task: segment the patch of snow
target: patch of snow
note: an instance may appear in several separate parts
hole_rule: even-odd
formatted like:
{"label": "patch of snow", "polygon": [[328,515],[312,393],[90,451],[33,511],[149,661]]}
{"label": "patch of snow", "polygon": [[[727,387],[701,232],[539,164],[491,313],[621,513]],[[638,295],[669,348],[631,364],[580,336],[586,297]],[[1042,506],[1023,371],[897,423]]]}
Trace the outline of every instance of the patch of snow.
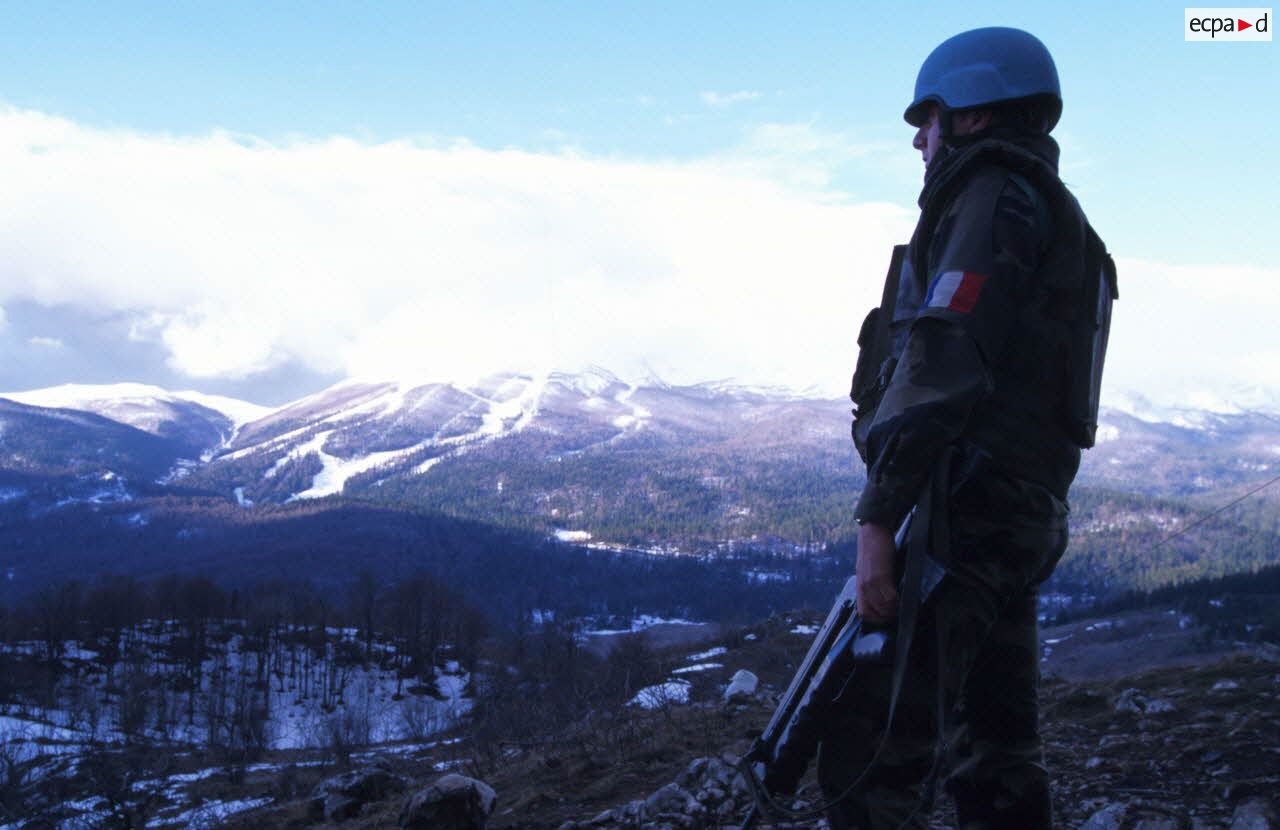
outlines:
{"label": "patch of snow", "polygon": [[0,489],[0,503],[5,503],[16,500],[25,496],[27,492],[23,489],[14,487],[5,487]]}
{"label": "patch of snow", "polygon": [[207,779],[226,772],[226,767],[209,767],[195,772],[174,774],[163,779],[150,779],[133,782],[131,789],[135,792],[156,792],[162,790],[174,790],[178,785],[191,783]]}
{"label": "patch of snow", "polygon": [[312,453],[320,454],[324,444],[332,433],[332,430],[319,432],[306,442],[293,448],[276,460],[272,467],[264,473],[264,478],[270,479],[274,477],[289,463],[297,459],[303,458]]}
{"label": "patch of snow", "polygon": [[801,624],[792,628],[790,633],[799,635],[810,636],[814,635],[817,633],[819,626],[810,624]]}
{"label": "patch of snow", "polygon": [[648,615],[641,615],[632,621],[629,629],[608,629],[586,630],[581,633],[587,636],[607,636],[624,634],[642,631],[653,626],[665,624],[670,625],[700,625],[704,623],[680,619],[669,619]]}
{"label": "patch of snow", "polygon": [[[524,428],[536,414],[548,379],[543,377],[529,382],[520,395],[503,401],[488,400],[488,410],[481,415],[482,425],[474,436],[498,436],[506,431],[517,432]],[[508,427],[508,421],[514,422]]]}
{"label": "patch of snow", "polygon": [[265,417],[277,411],[278,407],[264,406],[225,396],[211,395],[190,390],[171,393],[176,397],[207,407],[223,414],[231,420],[234,429],[238,429],[245,424]]}
{"label": "patch of snow", "polygon": [[626,705],[640,707],[647,710],[654,710],[675,704],[687,704],[691,685],[688,681],[674,680],[641,689]]}
{"label": "patch of snow", "polygon": [[638,387],[632,385],[617,395],[614,400],[619,404],[630,407],[631,413],[615,417],[611,423],[620,429],[626,429],[633,426],[638,426],[652,417],[651,411],[644,407],[630,402]]}
{"label": "patch of snow", "polygon": [[235,814],[262,807],[271,803],[274,799],[270,797],[229,801],[212,800],[175,815],[167,816],[158,815],[147,823],[147,827],[163,827],[176,825],[191,830],[210,830],[225,822],[229,818]]}
{"label": "patch of snow", "polygon": [[563,542],[584,542],[592,539],[592,535],[589,531],[556,529],[554,532],[556,539]]}
{"label": "patch of snow", "polygon": [[172,392],[156,386],[138,383],[98,384],[67,384],[41,389],[12,393],[0,393],[0,397],[5,397],[30,406],[95,412],[122,423],[130,423],[111,416],[110,406],[124,402],[144,404],[151,402],[172,404],[178,402],[194,403],[224,415],[236,426],[264,417],[277,410],[237,399],[191,391]]}
{"label": "patch of snow", "polygon": [[9,715],[0,715],[0,735],[5,736],[6,742],[13,739],[25,738],[29,740],[50,741],[76,741],[84,739],[84,735],[77,731],[42,722]]}
{"label": "patch of snow", "polygon": [[[184,458],[180,458],[175,461],[174,466],[165,474],[156,480],[156,483],[164,485],[187,478],[201,463],[193,459]],[[209,456],[209,451],[204,454]]]}
{"label": "patch of snow", "polygon": [[256,444],[249,445],[238,450],[219,456],[217,460],[224,461],[236,460],[260,452],[268,452],[280,449],[286,446],[294,439],[299,437],[313,429],[314,425],[307,424],[282,434],[268,438]]}
{"label": "patch of snow", "polygon": [[722,663],[708,662],[710,663],[700,663],[675,669],[670,673],[677,675],[691,673],[696,673],[724,667]]}
{"label": "patch of snow", "polygon": [[6,756],[15,763],[24,764],[42,757],[64,755],[77,755],[84,750],[83,741],[87,740],[88,736],[76,730],[11,715],[0,715],[0,743],[4,744]]}
{"label": "patch of snow", "polygon": [[[727,648],[723,646],[718,646],[708,650],[691,655],[687,659],[696,661],[705,660],[723,655],[727,653]],[[753,638],[753,635],[747,635]]]}
{"label": "patch of snow", "polygon": [[249,508],[254,505],[253,501],[245,497],[245,487],[235,487],[233,493],[237,503],[240,507]]}
{"label": "patch of snow", "polygon": [[466,764],[466,759],[455,759],[436,762],[432,765],[433,771],[440,772],[458,768]]}
{"label": "patch of snow", "polygon": [[427,472],[442,461],[445,460],[445,456],[438,456],[426,460],[416,466],[412,472],[418,476]]}
{"label": "patch of snow", "polygon": [[313,478],[311,487],[290,497],[290,501],[311,498],[317,498],[341,493],[349,479],[370,470],[405,458],[429,445],[429,442],[423,442],[411,447],[374,453],[345,460],[325,453],[321,447],[316,449],[324,468]]}
{"label": "patch of snow", "polygon": [[138,383],[96,384],[67,384],[20,392],[0,393],[0,396],[31,406],[50,408],[86,410],[89,404],[122,399],[165,399],[171,394],[159,387]]}

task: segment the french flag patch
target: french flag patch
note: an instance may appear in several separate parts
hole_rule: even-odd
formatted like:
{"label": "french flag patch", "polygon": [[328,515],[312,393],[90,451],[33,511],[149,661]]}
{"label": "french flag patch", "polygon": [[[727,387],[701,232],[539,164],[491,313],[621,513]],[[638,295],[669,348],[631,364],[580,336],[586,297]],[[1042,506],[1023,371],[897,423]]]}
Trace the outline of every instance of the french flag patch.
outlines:
{"label": "french flag patch", "polygon": [[929,308],[939,308],[964,313],[970,313],[976,305],[982,287],[987,279],[985,275],[964,271],[948,271],[940,274],[935,278],[924,305]]}

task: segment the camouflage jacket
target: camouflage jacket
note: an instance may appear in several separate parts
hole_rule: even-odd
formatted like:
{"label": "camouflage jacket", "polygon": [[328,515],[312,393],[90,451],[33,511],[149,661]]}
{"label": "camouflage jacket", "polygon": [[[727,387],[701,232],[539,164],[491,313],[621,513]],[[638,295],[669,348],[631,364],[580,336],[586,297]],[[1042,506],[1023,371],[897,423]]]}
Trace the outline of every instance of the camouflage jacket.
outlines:
{"label": "camouflage jacket", "polygon": [[[1012,143],[992,139],[947,151],[930,166],[920,199],[921,217],[907,251],[890,332],[896,366],[866,435],[867,484],[855,510],[857,519],[896,528],[913,506],[940,451],[950,444],[958,445],[964,464],[1037,486],[1035,504],[1001,506],[1040,521],[1065,510],[1046,508],[1045,504],[1064,500],[1080,461],[1080,451],[1059,422],[1067,384],[1066,330],[1053,311],[1069,295],[1061,283],[1080,279],[1066,263],[1083,261],[1083,241],[1068,230],[1084,224],[1083,212],[1056,179],[1058,147],[1049,136],[1017,136]],[[1018,170],[1028,164],[1048,166],[1036,174],[1055,183],[1056,194],[1046,194]]]}

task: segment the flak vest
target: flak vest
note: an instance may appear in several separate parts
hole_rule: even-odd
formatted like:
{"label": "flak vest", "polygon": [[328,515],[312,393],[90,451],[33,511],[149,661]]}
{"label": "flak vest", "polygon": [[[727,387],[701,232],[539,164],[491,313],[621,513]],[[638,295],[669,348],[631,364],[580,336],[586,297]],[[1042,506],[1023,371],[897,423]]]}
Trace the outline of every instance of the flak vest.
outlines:
{"label": "flak vest", "polygon": [[[896,300],[890,323],[891,357],[880,366],[874,401],[860,401],[854,428],[855,442],[869,425],[927,291],[933,267],[928,260],[934,238],[955,197],[963,190],[976,215],[993,216],[997,199],[1013,175],[1043,200],[1049,211],[1052,235],[1038,266],[1033,294],[1017,308],[1010,334],[1000,354],[988,355],[992,393],[977,404],[959,441],[989,457],[991,463],[1006,474],[1040,484],[1064,501],[1079,464],[1080,449],[1094,446],[1102,371],[1109,333],[1112,303],[1118,296],[1116,269],[1107,249],[1049,162],[1011,142],[986,138],[954,151],[920,196],[921,218],[901,263]],[[946,229],[946,233],[965,233],[958,221]]]}

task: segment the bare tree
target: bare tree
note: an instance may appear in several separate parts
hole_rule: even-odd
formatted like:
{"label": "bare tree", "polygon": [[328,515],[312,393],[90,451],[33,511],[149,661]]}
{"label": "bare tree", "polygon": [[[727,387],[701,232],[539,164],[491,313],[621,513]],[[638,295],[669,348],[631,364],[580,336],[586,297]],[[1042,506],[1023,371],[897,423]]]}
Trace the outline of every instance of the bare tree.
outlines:
{"label": "bare tree", "polygon": [[373,661],[372,651],[380,599],[381,587],[377,579],[371,571],[365,569],[360,572],[351,588],[351,602],[353,614],[361,630],[364,646],[364,661],[366,665]]}
{"label": "bare tree", "polygon": [[0,820],[7,824],[20,818],[25,814],[26,752],[26,740],[21,730],[13,727],[5,727],[0,733]]}

